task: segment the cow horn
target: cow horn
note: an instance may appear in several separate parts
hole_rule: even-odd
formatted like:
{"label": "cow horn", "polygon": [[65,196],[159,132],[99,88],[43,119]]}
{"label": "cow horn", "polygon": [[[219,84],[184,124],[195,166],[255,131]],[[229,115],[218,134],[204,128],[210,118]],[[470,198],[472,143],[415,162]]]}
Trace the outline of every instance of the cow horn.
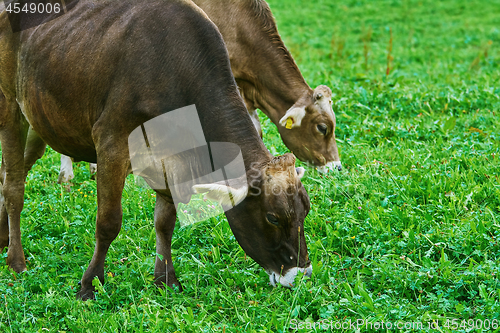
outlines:
{"label": "cow horn", "polygon": [[212,201],[217,202],[223,206],[227,206],[231,207],[235,206],[243,200],[247,196],[248,192],[248,185],[245,185],[239,188],[234,188],[229,186],[216,183],[209,184],[199,184],[192,186],[192,190],[196,193],[207,193],[204,198]]}

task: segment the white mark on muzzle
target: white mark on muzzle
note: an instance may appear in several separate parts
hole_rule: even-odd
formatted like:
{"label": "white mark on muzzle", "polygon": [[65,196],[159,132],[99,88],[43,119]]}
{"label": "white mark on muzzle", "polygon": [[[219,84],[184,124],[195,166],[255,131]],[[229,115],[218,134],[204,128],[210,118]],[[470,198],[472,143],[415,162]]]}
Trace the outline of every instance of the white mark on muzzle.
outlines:
{"label": "white mark on muzzle", "polygon": [[298,273],[298,272],[302,272],[309,278],[312,274],[312,265],[310,264],[304,268],[294,267],[290,269],[282,276],[278,273],[271,271],[266,271],[269,275],[270,280],[270,284],[274,287],[276,287],[278,281],[284,287],[290,288],[294,286],[294,280]]}
{"label": "white mark on muzzle", "polygon": [[317,170],[322,173],[326,173],[331,170],[336,170],[341,171],[342,169],[342,165],[341,161],[332,161],[323,166],[319,167],[317,167]]}

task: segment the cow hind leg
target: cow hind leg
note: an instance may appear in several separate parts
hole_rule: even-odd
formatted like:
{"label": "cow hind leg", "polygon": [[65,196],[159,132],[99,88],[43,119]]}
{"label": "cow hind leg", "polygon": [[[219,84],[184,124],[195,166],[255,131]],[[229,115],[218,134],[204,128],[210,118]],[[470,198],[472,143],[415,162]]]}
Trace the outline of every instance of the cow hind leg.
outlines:
{"label": "cow hind leg", "polygon": [[111,243],[117,236],[121,228],[122,222],[122,216],[121,197],[129,165],[127,154],[128,150],[126,144],[119,147],[115,145],[97,150],[99,168],[98,173],[99,182],[97,184],[98,207],[96,223],[96,234],[95,232],[96,243],[94,253],[91,261],[81,280],[81,288],[76,297],[83,300],[93,299],[95,290],[92,284],[93,279],[96,277],[104,284],[104,265],[107,252]]}
{"label": "cow hind leg", "polygon": [[[71,158],[65,155],[61,155],[61,166],[58,178],[58,183],[61,184],[70,182],[74,177],[73,164],[72,166],[73,161]],[[95,175],[97,171],[97,164],[93,163],[89,163],[89,167],[91,176],[91,179],[96,179]]]}
{"label": "cow hind leg", "polygon": [[171,242],[176,220],[176,210],[174,204],[169,203],[157,194],[154,217],[156,234],[156,249],[157,257],[156,257],[154,274],[155,280],[155,284],[162,288],[165,285],[172,288],[176,285],[180,291],[182,291],[182,287],[176,276],[171,256]]}
{"label": "cow hind leg", "polygon": [[58,179],[58,184],[67,183],[74,178],[74,176],[72,164],[72,159],[69,157],[65,155],[61,155],[61,166]]}
{"label": "cow hind leg", "polygon": [[97,170],[97,164],[93,163],[89,163],[89,168],[91,176],[91,179],[96,174]]}

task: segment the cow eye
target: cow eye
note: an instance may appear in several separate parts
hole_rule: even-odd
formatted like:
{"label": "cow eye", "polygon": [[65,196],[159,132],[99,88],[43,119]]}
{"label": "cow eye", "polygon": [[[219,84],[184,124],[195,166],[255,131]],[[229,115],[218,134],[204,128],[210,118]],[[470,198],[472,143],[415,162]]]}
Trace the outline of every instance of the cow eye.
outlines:
{"label": "cow eye", "polygon": [[327,135],[328,127],[324,124],[318,124],[317,126],[317,130],[323,135],[325,136]]}
{"label": "cow eye", "polygon": [[271,214],[267,214],[266,217],[266,218],[270,223],[276,225],[277,227],[278,223],[278,219],[275,215]]}

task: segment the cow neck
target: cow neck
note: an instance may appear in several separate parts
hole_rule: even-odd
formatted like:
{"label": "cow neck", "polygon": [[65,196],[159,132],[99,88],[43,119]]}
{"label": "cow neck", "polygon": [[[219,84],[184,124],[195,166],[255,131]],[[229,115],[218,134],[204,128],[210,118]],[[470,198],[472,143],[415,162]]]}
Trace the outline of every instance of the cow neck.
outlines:
{"label": "cow neck", "polygon": [[265,7],[260,14],[255,14],[254,8],[249,16],[255,19],[245,21],[245,25],[238,29],[239,44],[229,43],[229,53],[231,57],[231,66],[235,77],[246,98],[250,100],[254,107],[261,109],[276,125],[285,114],[287,110],[291,107],[303,96],[307,94],[312,94],[312,90],[306,82],[293,58],[284,44],[277,30],[276,25],[271,13]]}
{"label": "cow neck", "polygon": [[236,144],[241,150],[246,170],[250,170],[253,163],[264,164],[270,161],[272,157],[259,136],[241,100],[238,96],[237,98],[231,98],[235,101],[226,106],[221,106],[219,109],[212,105],[210,106],[208,116],[202,118],[202,124],[208,142],[230,142]]}
{"label": "cow neck", "polygon": [[295,78],[292,78],[288,80],[281,80],[281,82],[275,82],[277,77],[285,77],[284,73],[278,73],[278,69],[274,73],[264,76],[255,84],[254,103],[255,107],[258,108],[270,118],[273,123],[278,124],[280,120],[293,105],[303,96],[308,94],[312,94],[312,89],[304,82],[306,81],[301,82]]}
{"label": "cow neck", "polygon": [[218,27],[225,41],[231,62],[231,68],[235,78],[250,108],[260,108],[276,125],[292,105],[305,94],[312,93],[311,88],[307,85],[290,53],[286,48],[277,30],[276,24],[269,7],[265,1],[261,0],[230,1],[218,0],[195,0],[194,2],[201,7]]}

